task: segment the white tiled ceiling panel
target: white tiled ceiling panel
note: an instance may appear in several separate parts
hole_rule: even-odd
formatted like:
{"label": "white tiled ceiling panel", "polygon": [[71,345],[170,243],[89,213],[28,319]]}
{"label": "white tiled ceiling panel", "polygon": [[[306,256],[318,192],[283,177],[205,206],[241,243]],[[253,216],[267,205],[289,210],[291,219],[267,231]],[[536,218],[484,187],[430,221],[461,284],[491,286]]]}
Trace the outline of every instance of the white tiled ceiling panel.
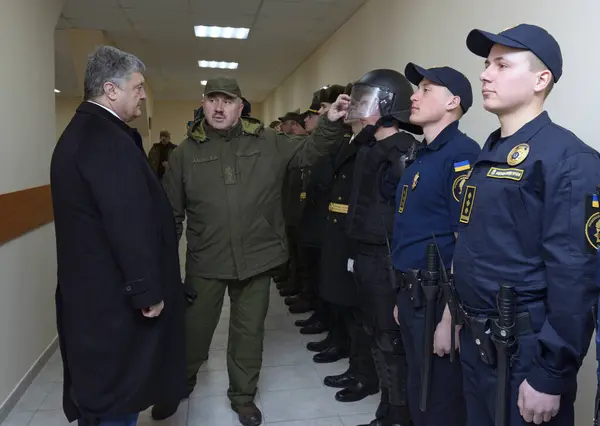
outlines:
{"label": "white tiled ceiling panel", "polygon": [[[139,56],[148,66],[147,78],[157,99],[200,100],[202,88],[200,81],[219,75],[229,75],[238,79],[245,97],[254,102],[261,102],[322,43],[326,41],[367,0],[67,0],[57,27],[57,33],[64,29],[87,29],[102,30],[116,46]],[[64,87],[63,93],[77,96],[76,89],[74,68],[64,54],[69,50],[60,44],[69,42],[56,34],[56,55],[57,87]],[[194,34],[194,25],[241,27],[250,28],[248,40],[214,39],[197,38]],[[239,62],[238,70],[199,69],[198,60],[207,60]]]}

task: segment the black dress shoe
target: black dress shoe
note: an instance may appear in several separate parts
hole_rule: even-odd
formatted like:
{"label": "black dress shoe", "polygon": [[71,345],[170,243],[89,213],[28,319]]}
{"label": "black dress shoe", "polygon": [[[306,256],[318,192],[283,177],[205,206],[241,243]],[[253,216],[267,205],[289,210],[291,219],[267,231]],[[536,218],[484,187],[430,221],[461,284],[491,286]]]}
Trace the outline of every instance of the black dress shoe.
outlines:
{"label": "black dress shoe", "polygon": [[326,350],[331,344],[331,333],[329,333],[326,338],[320,341],[314,342],[309,342],[306,347],[309,351],[316,352],[322,352]]}
{"label": "black dress shoe", "polygon": [[313,313],[309,318],[300,320],[296,320],[294,324],[298,327],[304,327],[309,325],[319,320],[318,314],[317,313]]}
{"label": "black dress shoe", "polygon": [[158,421],[167,419],[168,418],[175,414],[179,406],[179,402],[175,403],[168,403],[158,404],[154,405],[151,411],[151,415],[153,419]]}
{"label": "black dress shoe", "polygon": [[314,310],[314,307],[312,303],[304,299],[300,298],[298,298],[289,308],[289,312],[292,314],[301,314],[309,312]]}
{"label": "black dress shoe", "polygon": [[324,380],[324,384],[329,387],[336,388],[347,388],[352,386],[357,383],[353,373],[347,371],[339,375],[326,376]]}
{"label": "black dress shoe", "polygon": [[284,300],[285,305],[287,306],[291,306],[295,304],[299,300],[298,296],[289,296],[291,297],[286,297]]}
{"label": "black dress shoe", "polygon": [[324,323],[320,321],[318,321],[315,323],[307,326],[300,329],[300,333],[304,335],[312,335],[319,334],[323,333],[327,331],[327,329]]}
{"label": "black dress shoe", "polygon": [[280,295],[283,297],[291,297],[296,296],[299,294],[299,290],[294,288],[293,288],[286,287],[281,290],[280,291]]}
{"label": "black dress shoe", "polygon": [[368,386],[361,382],[356,382],[353,386],[343,389],[337,392],[335,396],[335,399],[340,402],[354,402],[362,400],[368,396],[373,395],[379,392],[378,386]]}
{"label": "black dress shoe", "polygon": [[262,414],[256,405],[252,402],[253,403],[247,403],[240,407],[233,409],[237,412],[239,421],[243,426],[258,426],[262,424]]}
{"label": "black dress shoe", "polygon": [[315,363],[332,363],[347,357],[349,356],[349,352],[347,349],[343,349],[337,346],[330,346],[325,350],[317,354],[312,358]]}

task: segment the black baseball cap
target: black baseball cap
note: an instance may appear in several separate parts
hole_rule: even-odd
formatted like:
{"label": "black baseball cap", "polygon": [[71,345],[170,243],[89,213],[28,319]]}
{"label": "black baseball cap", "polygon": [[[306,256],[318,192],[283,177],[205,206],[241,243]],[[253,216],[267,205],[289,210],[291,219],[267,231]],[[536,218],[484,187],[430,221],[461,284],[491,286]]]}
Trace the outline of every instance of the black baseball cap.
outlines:
{"label": "black baseball cap", "polygon": [[468,49],[476,55],[487,58],[494,44],[497,44],[513,48],[528,50],[538,57],[548,68],[552,73],[555,82],[557,83],[562,74],[563,62],[561,50],[559,45],[555,38],[544,29],[538,26],[529,24],[521,24],[496,34],[477,29],[472,30],[468,35],[466,42]]}
{"label": "black baseball cap", "polygon": [[460,97],[461,101],[460,104],[464,114],[473,105],[473,96],[471,84],[467,78],[460,72],[448,66],[437,67],[426,69],[413,63],[408,63],[405,69],[405,76],[413,84],[418,86],[424,78],[445,87],[454,95]]}
{"label": "black baseball cap", "polygon": [[317,115],[320,109],[320,90],[313,92],[313,97],[309,108],[302,114],[306,117],[310,115]]}
{"label": "black baseball cap", "polygon": [[303,114],[292,112],[287,112],[283,117],[279,117],[278,120],[282,122],[282,123],[286,121],[294,121],[303,126],[304,126],[304,123],[305,115]]}

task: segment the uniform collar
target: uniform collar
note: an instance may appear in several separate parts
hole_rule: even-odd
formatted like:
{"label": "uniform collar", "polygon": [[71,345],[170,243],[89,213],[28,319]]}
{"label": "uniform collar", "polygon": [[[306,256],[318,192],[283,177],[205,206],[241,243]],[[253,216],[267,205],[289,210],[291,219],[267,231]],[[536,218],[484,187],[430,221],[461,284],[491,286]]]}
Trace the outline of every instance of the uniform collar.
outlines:
{"label": "uniform collar", "polygon": [[460,121],[456,120],[444,128],[433,141],[427,144],[425,148],[426,149],[437,151],[448,142],[454,138],[455,138],[458,133],[460,133],[459,128],[459,122]]}
{"label": "uniform collar", "polygon": [[484,162],[491,162],[501,164],[508,164],[508,157],[516,150],[518,145],[532,150],[541,149],[538,147],[531,147],[529,142],[539,131],[552,122],[548,115],[545,111],[526,124],[514,134],[505,138],[500,137],[501,134],[499,129],[492,133],[488,138],[478,158],[477,163]]}
{"label": "uniform collar", "polygon": [[415,142],[416,140],[412,135],[404,131],[400,131],[380,141],[376,142],[379,146],[381,146],[386,152],[389,147],[398,146],[401,151],[408,151]]}
{"label": "uniform collar", "polygon": [[523,143],[531,139],[538,131],[551,122],[551,120],[547,112],[543,110],[543,112],[520,128],[517,132],[510,136],[505,138],[501,138],[501,128],[498,129],[491,134],[486,142],[486,146],[490,151],[495,143],[502,139],[505,141],[519,141],[516,143]]}
{"label": "uniform collar", "polygon": [[219,130],[220,129],[215,129],[211,126],[204,120],[203,124],[207,139],[216,138],[223,138],[228,141],[242,134],[243,129],[241,119],[233,126],[229,129]]}

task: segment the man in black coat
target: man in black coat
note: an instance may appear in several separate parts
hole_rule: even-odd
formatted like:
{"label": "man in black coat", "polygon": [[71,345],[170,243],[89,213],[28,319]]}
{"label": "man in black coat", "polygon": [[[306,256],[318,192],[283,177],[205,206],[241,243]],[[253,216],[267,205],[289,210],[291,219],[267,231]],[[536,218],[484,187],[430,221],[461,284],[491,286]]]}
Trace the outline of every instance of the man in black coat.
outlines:
{"label": "man in black coat", "polygon": [[111,47],[100,46],[88,59],[84,84],[84,101],[58,141],[51,162],[51,180],[57,245],[58,285],[56,292],[57,325],[64,368],[63,407],[69,421],[79,420],[79,426],[126,426],[135,425],[139,412],[158,402],[177,401],[185,394],[186,385],[183,327],[183,302],[177,240],[172,210],[160,183],[147,162],[139,133],[126,124],[141,114],[140,104],[146,97],[144,90],[143,63],[134,56]]}

